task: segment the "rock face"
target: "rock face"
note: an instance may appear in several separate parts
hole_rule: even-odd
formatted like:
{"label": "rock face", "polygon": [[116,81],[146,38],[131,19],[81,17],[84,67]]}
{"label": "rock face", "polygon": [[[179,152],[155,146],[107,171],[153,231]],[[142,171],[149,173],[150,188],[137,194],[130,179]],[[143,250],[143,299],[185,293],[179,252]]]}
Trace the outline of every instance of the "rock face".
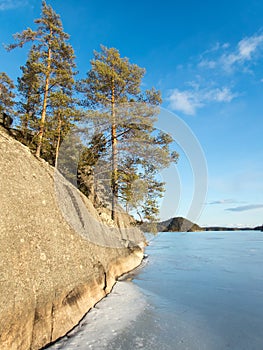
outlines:
{"label": "rock face", "polygon": [[143,256],[144,238],[139,230],[125,227],[125,219],[119,219],[119,228],[105,226],[106,214],[101,217],[90,201],[71,185],[61,178],[55,176],[54,171],[48,164],[34,157],[27,148],[12,138],[0,126],[0,192],[1,196],[0,211],[0,350],[39,349],[67,333],[95,303],[107,294],[112,289],[117,277],[139,265]]}

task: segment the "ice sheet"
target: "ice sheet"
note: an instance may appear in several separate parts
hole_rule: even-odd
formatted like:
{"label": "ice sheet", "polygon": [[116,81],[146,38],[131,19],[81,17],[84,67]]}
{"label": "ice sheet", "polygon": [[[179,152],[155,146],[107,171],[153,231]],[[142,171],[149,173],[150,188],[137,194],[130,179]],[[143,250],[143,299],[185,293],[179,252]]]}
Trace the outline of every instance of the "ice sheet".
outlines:
{"label": "ice sheet", "polygon": [[138,287],[131,282],[127,281],[119,281],[114,287],[112,292],[105,298],[98,303],[88,313],[78,326],[59,341],[48,348],[50,350],[60,349],[67,350],[73,350],[77,349],[82,350],[92,349],[97,350],[107,350],[107,344],[113,340],[120,332],[129,326],[134,321],[135,321],[139,314],[143,312],[146,306],[146,301],[143,295],[140,291]]}

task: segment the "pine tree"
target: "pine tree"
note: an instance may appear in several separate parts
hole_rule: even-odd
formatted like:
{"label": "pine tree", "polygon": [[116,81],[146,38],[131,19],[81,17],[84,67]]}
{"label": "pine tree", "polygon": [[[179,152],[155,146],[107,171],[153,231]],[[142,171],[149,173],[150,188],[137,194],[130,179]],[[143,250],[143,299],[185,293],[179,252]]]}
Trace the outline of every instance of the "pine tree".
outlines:
{"label": "pine tree", "polygon": [[[133,195],[133,183],[143,178],[146,182],[146,169],[149,162],[152,166],[152,171],[148,171],[148,176],[155,176],[157,169],[168,166],[170,162],[176,160],[176,156],[170,152],[169,145],[173,140],[166,138],[154,129],[154,122],[158,113],[158,106],[161,102],[160,92],[154,89],[141,91],[141,85],[145,70],[129,62],[128,58],[121,58],[118,49],[101,46],[101,52],[94,52],[94,58],[91,62],[91,70],[87,73],[87,78],[81,81],[79,85],[79,90],[86,94],[86,103],[88,108],[94,111],[93,120],[96,129],[104,133],[111,146],[110,159],[111,165],[112,219],[115,220],[115,213],[117,206],[117,198],[121,199],[127,207],[134,207],[143,201],[140,194],[137,198]],[[147,191],[143,189],[143,197],[146,201]],[[157,197],[161,192],[155,191],[154,193]]]}
{"label": "pine tree", "polygon": [[51,160],[51,164],[57,165],[58,159],[59,149],[62,142],[64,138],[68,133],[74,126],[75,121],[80,119],[81,115],[81,110],[77,109],[78,101],[73,96],[73,89],[74,79],[68,82],[68,86],[55,91],[51,92],[49,101],[50,103],[49,107],[52,117],[47,124],[47,139],[51,146],[51,152],[54,153],[50,155]]}
{"label": "pine tree", "polygon": [[29,146],[33,148],[32,142],[33,140],[32,136],[38,132],[39,128],[39,123],[38,116],[41,109],[41,93],[40,89],[41,83],[41,75],[40,77],[41,67],[39,61],[39,52],[33,47],[30,51],[28,59],[25,66],[21,67],[22,73],[23,73],[21,78],[18,78],[18,90],[20,94],[20,100],[18,104],[18,111],[20,119],[22,137],[22,141]]}
{"label": "pine tree", "polygon": [[[60,17],[44,0],[42,3],[42,14],[41,18],[35,20],[37,27],[35,31],[29,28],[20,33],[14,34],[15,43],[8,46],[7,49],[11,50],[17,47],[23,47],[26,43],[30,42],[34,43],[31,52],[31,60],[33,55],[38,55],[38,73],[32,72],[32,74],[38,74],[41,85],[39,90],[41,94],[41,115],[39,125],[36,155],[40,156],[42,146],[50,100],[53,92],[53,99],[56,91],[60,99],[62,90],[64,94],[72,90],[75,64],[73,59],[75,59],[74,52],[70,44],[68,43],[69,35],[64,32]],[[60,130],[60,121],[62,116],[57,113],[58,123],[58,130]]]}
{"label": "pine tree", "polygon": [[94,168],[105,151],[106,146],[105,139],[104,135],[100,133],[101,134],[95,134],[91,139],[91,140],[87,146],[82,147],[82,150],[78,166],[78,180],[77,178],[78,189],[91,199],[94,205],[96,206],[98,197],[96,192],[98,192],[97,183],[97,176],[94,176]]}
{"label": "pine tree", "polygon": [[6,113],[8,115],[12,117],[16,113],[14,112],[15,100],[15,96],[14,89],[15,87],[13,81],[9,78],[7,74],[3,72],[0,72],[0,114]]}
{"label": "pine tree", "polygon": [[118,190],[118,167],[117,134],[116,105],[120,103],[129,102],[128,96],[134,97],[136,98],[140,92],[140,85],[141,79],[144,73],[144,70],[135,65],[130,64],[127,58],[122,59],[119,53],[116,49],[112,48],[109,49],[101,45],[101,53],[94,51],[95,58],[91,62],[92,68],[88,73],[88,77],[82,83],[82,90],[84,88],[88,102],[95,108],[110,106],[110,113],[108,117],[110,124],[112,156],[111,165],[112,163],[112,219],[115,220],[115,209],[117,204]]}

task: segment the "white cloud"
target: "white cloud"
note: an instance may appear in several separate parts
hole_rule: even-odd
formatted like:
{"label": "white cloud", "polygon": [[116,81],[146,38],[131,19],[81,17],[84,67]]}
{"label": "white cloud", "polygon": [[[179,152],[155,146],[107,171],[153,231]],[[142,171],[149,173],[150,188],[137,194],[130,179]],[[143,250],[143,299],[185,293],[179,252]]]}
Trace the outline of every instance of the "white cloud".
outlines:
{"label": "white cloud", "polygon": [[230,102],[239,95],[236,93],[232,93],[230,89],[226,87],[222,87],[224,88],[216,88],[212,90],[211,90],[204,96],[208,102]]}
{"label": "white cloud", "polygon": [[196,94],[196,93],[189,91],[179,91],[178,89],[174,89],[170,95],[168,99],[170,103],[170,108],[174,110],[183,112],[185,114],[190,115],[194,115],[195,113],[197,108],[202,107],[202,103],[201,102]]}
{"label": "white cloud", "polygon": [[28,5],[28,1],[26,0],[0,0],[0,11],[3,11],[13,9],[24,6]]}
{"label": "white cloud", "polygon": [[221,47],[224,49],[226,49],[230,47],[230,44],[228,43],[224,43],[224,45],[223,43]]}
{"label": "white cloud", "polygon": [[263,208],[263,204],[253,204],[249,205],[241,206],[230,208],[225,209],[225,210],[230,211],[234,211],[238,212],[252,210],[258,209],[262,209]]}
{"label": "white cloud", "polygon": [[254,36],[241,40],[238,44],[238,49],[239,53],[238,58],[242,60],[246,59],[247,60],[251,60],[252,57],[251,57],[257,50],[263,41],[263,35],[257,35],[259,36]]}
{"label": "white cloud", "polygon": [[235,47],[231,50],[229,42],[221,45],[217,43],[213,48],[204,52],[201,57],[197,67],[210,69],[223,68],[226,72],[231,72],[238,67],[237,66],[241,67],[247,63],[253,61],[257,58],[261,48],[263,47],[263,34],[255,34],[249,37],[246,37],[239,41]]}
{"label": "white cloud", "polygon": [[216,68],[217,64],[218,63],[214,60],[210,60],[204,59],[200,61],[198,65],[199,67],[204,68],[212,69]]}
{"label": "white cloud", "polygon": [[[195,64],[190,64],[186,66],[179,66],[182,72],[184,68],[188,72],[194,73],[195,77],[195,82],[186,83],[186,88],[181,90],[177,88],[170,91],[168,98],[169,106],[172,110],[181,112],[188,115],[195,115],[197,110],[211,103],[228,103],[240,95],[232,91],[235,81],[229,81],[229,74],[241,72],[246,73],[252,73],[263,52],[263,29],[262,32],[258,32],[251,36],[245,37],[234,45],[227,42],[223,43],[216,42],[214,46],[211,47],[202,53]],[[212,84],[206,82],[213,80]]]}
{"label": "white cloud", "polygon": [[203,57],[205,55],[215,52],[220,51],[220,50],[228,48],[230,45],[229,43],[225,43],[221,44],[220,42],[216,42],[215,45],[214,45],[210,48],[203,52],[204,53],[200,56]]}
{"label": "white cloud", "polygon": [[[218,52],[222,52],[222,50],[225,50],[229,48],[230,46],[230,44],[229,43],[225,43],[221,44],[218,42],[211,48],[206,50],[201,54],[200,60],[198,64],[198,67],[203,68],[213,69],[217,67],[218,63]],[[209,59],[205,57],[209,56],[216,56],[217,54],[217,57]]]}
{"label": "white cloud", "polygon": [[169,103],[169,107],[173,110],[182,112],[188,115],[195,115],[197,109],[202,107],[207,104],[213,102],[231,102],[234,98],[238,96],[238,94],[232,92],[228,87],[218,88],[200,88],[197,84],[195,89],[181,91],[177,89],[172,90],[168,98]]}
{"label": "white cloud", "polygon": [[219,199],[221,200],[217,200],[207,203],[207,204],[211,205],[224,204],[228,204],[239,203],[236,200],[232,199]]}

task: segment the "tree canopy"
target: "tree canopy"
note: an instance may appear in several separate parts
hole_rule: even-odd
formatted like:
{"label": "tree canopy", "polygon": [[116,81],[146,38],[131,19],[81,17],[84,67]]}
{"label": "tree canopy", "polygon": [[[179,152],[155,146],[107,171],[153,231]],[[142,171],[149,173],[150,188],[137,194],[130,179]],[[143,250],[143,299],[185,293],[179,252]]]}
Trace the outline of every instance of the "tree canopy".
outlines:
{"label": "tree canopy", "polygon": [[[74,107],[72,113],[69,113],[69,109],[73,107],[72,100],[72,91],[74,86],[75,64],[75,59],[74,50],[68,42],[69,38],[68,34],[64,32],[60,16],[44,1],[42,1],[42,13],[41,18],[35,20],[36,30],[29,28],[20,33],[14,34],[15,43],[9,45],[6,49],[11,50],[18,47],[22,47],[27,43],[32,43],[32,47],[30,51],[27,63],[22,69],[23,75],[19,82],[19,89],[26,102],[21,106],[24,110],[23,123],[24,133],[28,127],[29,120],[34,117],[38,117],[38,127],[36,147],[36,155],[40,156],[45,131],[48,130],[47,126],[47,115],[52,113],[52,123],[56,118],[57,128],[57,133],[56,142],[59,143],[61,132],[61,125],[73,114],[75,114]],[[54,108],[55,112],[51,113]]]}
{"label": "tree canopy", "polygon": [[15,102],[14,97],[15,99],[15,94],[14,92],[15,86],[13,82],[8,76],[5,72],[0,72],[0,113],[4,112],[10,115],[14,115],[14,108]]}
{"label": "tree canopy", "polygon": [[[165,185],[158,176],[159,172],[178,159],[171,136],[154,127],[162,101],[160,92],[154,88],[141,89],[146,70],[133,63],[126,57],[122,57],[117,49],[101,46],[101,51],[94,51],[94,58],[90,61],[91,67],[87,73],[86,78],[76,81],[77,75],[74,50],[69,42],[69,35],[65,32],[59,15],[43,0],[41,17],[35,20],[35,29],[28,28],[14,35],[14,42],[6,47],[9,51],[29,44],[29,52],[26,62],[21,68],[21,75],[18,79],[16,89],[11,79],[4,73],[0,73],[0,112],[4,111],[9,114],[18,116],[17,124],[21,134],[20,138],[38,157],[42,157],[53,165],[57,165],[61,145],[71,131],[76,130],[75,145],[66,145],[64,154],[70,156],[60,164],[64,174],[73,182],[73,177],[77,176],[76,185],[88,196],[96,191],[100,192],[102,205],[109,205],[112,212],[112,219],[116,220],[116,212],[121,204],[128,212],[136,215],[141,220],[153,221],[157,219],[159,211],[159,201],[165,191]],[[70,174],[70,161],[78,159],[77,174]],[[88,132],[83,125],[88,125]]]}
{"label": "tree canopy", "polygon": [[[86,105],[90,110],[93,123],[97,132],[102,133],[111,146],[111,151],[108,155],[108,164],[111,164],[111,171],[105,167],[105,160],[103,164],[104,172],[110,174],[111,182],[111,191],[112,217],[114,221],[118,198],[125,203],[127,210],[136,208],[139,203],[141,208],[147,205],[148,209],[142,209],[145,218],[152,219],[158,213],[157,206],[157,198],[161,196],[164,191],[164,184],[157,180],[156,176],[159,170],[170,165],[170,163],[177,160],[177,154],[171,151],[169,146],[172,142],[172,138],[155,129],[154,125],[159,111],[158,107],[161,102],[161,93],[153,88],[142,92],[141,87],[145,70],[129,62],[129,58],[122,58],[117,49],[101,46],[101,52],[94,52],[94,58],[91,62],[91,69],[87,74],[87,78],[79,82],[79,90],[86,94]],[[139,186],[136,192],[135,183]],[[143,186],[143,182],[148,185]]]}

